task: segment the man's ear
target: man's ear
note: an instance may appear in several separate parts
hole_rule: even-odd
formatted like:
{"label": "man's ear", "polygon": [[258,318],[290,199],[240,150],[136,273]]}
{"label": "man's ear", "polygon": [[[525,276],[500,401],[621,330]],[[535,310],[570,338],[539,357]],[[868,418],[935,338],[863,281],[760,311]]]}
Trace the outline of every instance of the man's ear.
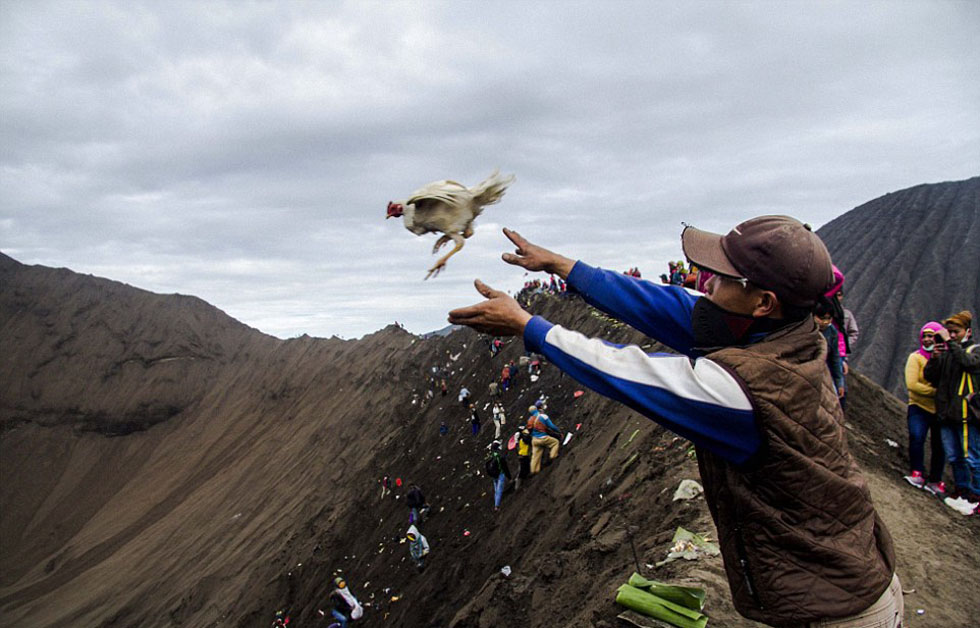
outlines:
{"label": "man's ear", "polygon": [[781,306],[777,296],[772,291],[761,290],[757,300],[756,305],[751,316],[758,318],[768,317],[775,318],[782,318]]}

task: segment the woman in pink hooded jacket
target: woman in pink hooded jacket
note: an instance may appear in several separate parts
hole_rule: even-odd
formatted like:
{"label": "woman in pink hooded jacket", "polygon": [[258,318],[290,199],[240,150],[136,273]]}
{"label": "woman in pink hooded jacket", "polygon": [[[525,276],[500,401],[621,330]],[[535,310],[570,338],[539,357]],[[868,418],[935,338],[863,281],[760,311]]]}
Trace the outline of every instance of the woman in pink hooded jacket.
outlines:
{"label": "woman in pink hooded jacket", "polygon": [[[909,457],[912,473],[904,478],[915,487],[924,489],[941,497],[946,491],[941,477],[945,466],[945,458],[936,413],[935,398],[936,390],[924,377],[924,369],[933,352],[935,333],[944,327],[938,322],[930,321],[921,328],[919,335],[920,345],[918,349],[910,354],[907,360],[905,370],[905,381],[909,396],[908,407]],[[924,477],[924,448],[926,436],[931,432],[931,463],[928,478]]]}

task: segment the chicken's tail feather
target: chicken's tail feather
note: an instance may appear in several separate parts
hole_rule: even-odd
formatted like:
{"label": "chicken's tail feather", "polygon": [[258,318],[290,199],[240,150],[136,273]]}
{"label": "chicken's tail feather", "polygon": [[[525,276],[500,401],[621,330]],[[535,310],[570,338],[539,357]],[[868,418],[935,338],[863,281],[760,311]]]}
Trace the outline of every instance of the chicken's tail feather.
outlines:
{"label": "chicken's tail feather", "polygon": [[479,208],[499,202],[508,187],[515,179],[515,175],[501,175],[497,169],[492,174],[483,181],[472,188],[474,207]]}

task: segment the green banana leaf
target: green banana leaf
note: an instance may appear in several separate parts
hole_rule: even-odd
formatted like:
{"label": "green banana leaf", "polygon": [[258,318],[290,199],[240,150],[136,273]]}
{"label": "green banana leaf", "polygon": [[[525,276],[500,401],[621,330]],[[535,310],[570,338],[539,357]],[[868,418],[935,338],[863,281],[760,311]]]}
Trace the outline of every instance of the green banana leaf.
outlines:
{"label": "green banana leaf", "polygon": [[653,580],[649,580],[634,572],[627,583],[632,586],[641,589],[666,600],[696,611],[703,610],[706,594],[704,588],[679,585],[672,585]]}
{"label": "green banana leaf", "polygon": [[617,588],[616,602],[621,605],[640,613],[666,622],[679,628],[705,628],[708,620],[707,616],[699,612],[674,603],[632,586],[625,584]]}

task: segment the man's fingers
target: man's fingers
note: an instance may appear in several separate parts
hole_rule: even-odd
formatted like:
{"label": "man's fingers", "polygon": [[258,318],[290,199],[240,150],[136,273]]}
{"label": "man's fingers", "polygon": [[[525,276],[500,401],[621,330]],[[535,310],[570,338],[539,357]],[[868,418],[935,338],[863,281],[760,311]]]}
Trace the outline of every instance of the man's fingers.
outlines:
{"label": "man's fingers", "polygon": [[476,289],[485,297],[489,299],[504,295],[504,293],[493,289],[489,286],[477,278],[474,282]]}
{"label": "man's fingers", "polygon": [[481,304],[455,309],[449,312],[450,320],[455,322],[465,320],[469,320],[482,314],[483,304]]}
{"label": "man's fingers", "polygon": [[504,261],[510,264],[526,267],[526,262],[525,258],[519,256],[511,253],[503,253],[501,257],[503,261]]}
{"label": "man's fingers", "polygon": [[520,249],[524,248],[528,244],[526,240],[517,232],[511,230],[507,228],[504,228],[503,231],[506,237],[512,241],[512,243]]}

